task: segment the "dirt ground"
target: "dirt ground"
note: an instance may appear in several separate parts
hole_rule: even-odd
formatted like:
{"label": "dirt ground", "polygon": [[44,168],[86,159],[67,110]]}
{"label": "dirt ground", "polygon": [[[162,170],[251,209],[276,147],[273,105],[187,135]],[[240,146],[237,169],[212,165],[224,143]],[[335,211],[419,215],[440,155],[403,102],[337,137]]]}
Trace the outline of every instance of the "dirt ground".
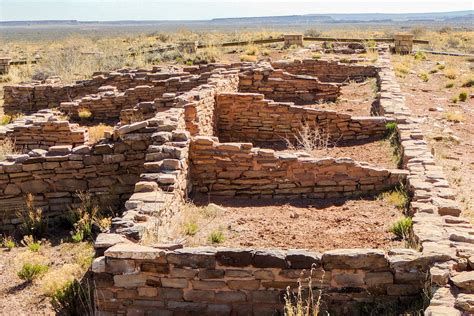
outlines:
{"label": "dirt ground", "polygon": [[[73,275],[77,277],[85,271],[92,261],[93,249],[91,245],[85,242],[79,243],[71,243],[55,241],[52,245],[44,241],[39,252],[32,252],[26,247],[20,245],[9,251],[5,248],[0,247],[0,315],[57,315],[51,304],[51,300],[45,293],[56,284],[60,284]],[[27,262],[32,263],[40,263],[48,266],[48,272],[41,277],[30,283],[22,280],[17,276],[17,272],[21,269],[22,265]]]}
{"label": "dirt ground", "polygon": [[217,204],[199,208],[189,206],[185,226],[190,221],[196,224],[198,231],[194,236],[188,236],[186,240],[188,245],[196,245],[211,244],[209,237],[212,232],[221,231],[225,240],[218,246],[239,247],[293,249],[306,249],[318,251],[340,248],[372,248],[387,249],[404,246],[402,242],[393,239],[394,235],[387,230],[392,223],[402,216],[402,211],[380,199],[341,200],[341,199],[324,201],[314,200],[275,201],[263,200],[212,199],[208,202],[207,197],[199,196],[194,199],[196,205],[205,206],[210,202]]}
{"label": "dirt ground", "polygon": [[[442,166],[455,193],[456,199],[462,207],[463,211],[462,215],[468,217],[474,224],[474,99],[468,96],[474,93],[474,87],[462,87],[469,77],[473,78],[473,62],[464,57],[437,56],[426,54],[426,60],[416,60],[411,56],[392,56],[392,62],[396,68],[404,64],[409,71],[406,75],[401,74],[398,80],[406,99],[406,103],[421,124],[422,129],[435,156],[438,165]],[[459,95],[463,91],[468,92],[467,101],[454,103],[451,98]],[[428,73],[428,81],[424,81],[418,76],[422,73]],[[435,73],[429,73],[432,69],[437,69],[440,65],[444,66]],[[452,79],[446,77],[451,71],[456,77]],[[455,86],[449,88],[445,87],[450,82]],[[461,120],[458,122],[448,121],[454,119]]]}
{"label": "dirt ground", "polygon": [[322,103],[309,106],[317,109],[332,110],[338,110],[336,111],[347,113],[354,116],[370,116],[372,104],[376,98],[376,94],[375,90],[376,82],[376,78],[370,78],[363,82],[359,83],[352,81],[341,87],[341,97],[334,103]]}
{"label": "dirt ground", "polygon": [[[327,148],[315,149],[310,152],[311,156],[316,157],[350,158],[356,161],[369,163],[369,164],[390,169],[397,168],[396,158],[393,155],[393,148],[387,139],[382,139],[370,141],[361,140],[342,143],[342,142],[331,143]],[[255,145],[262,148],[268,148],[280,151],[291,152],[303,150],[298,148],[294,149],[288,149],[286,144],[282,143],[274,143],[270,144],[257,142]]]}

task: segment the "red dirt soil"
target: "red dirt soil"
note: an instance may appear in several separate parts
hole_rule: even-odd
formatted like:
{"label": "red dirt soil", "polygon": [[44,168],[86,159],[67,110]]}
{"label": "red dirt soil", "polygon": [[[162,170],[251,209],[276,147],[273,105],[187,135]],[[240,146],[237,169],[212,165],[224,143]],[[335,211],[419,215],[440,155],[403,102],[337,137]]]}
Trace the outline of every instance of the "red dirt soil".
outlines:
{"label": "red dirt soil", "polygon": [[[209,243],[207,238],[212,231],[220,230],[224,233],[225,241],[218,246],[264,248],[297,249],[308,249],[318,251],[340,248],[370,248],[387,249],[403,247],[403,242],[393,240],[394,235],[387,231],[390,225],[402,216],[402,211],[382,200],[328,200],[324,201],[312,200],[294,200],[288,201],[260,200],[218,199],[211,198],[211,202],[222,205],[223,209],[213,218],[198,222],[200,230],[195,236],[188,239],[189,244],[195,244]],[[207,197],[202,196],[195,198],[196,204],[207,205]]]}

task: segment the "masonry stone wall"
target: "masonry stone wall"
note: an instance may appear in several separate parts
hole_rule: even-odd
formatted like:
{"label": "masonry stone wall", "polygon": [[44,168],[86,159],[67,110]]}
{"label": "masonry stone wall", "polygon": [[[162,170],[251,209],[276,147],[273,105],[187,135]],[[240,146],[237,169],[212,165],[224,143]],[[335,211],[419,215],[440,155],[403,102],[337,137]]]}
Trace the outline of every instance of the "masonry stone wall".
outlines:
{"label": "masonry stone wall", "polygon": [[107,72],[95,73],[91,80],[86,80],[78,81],[72,84],[50,83],[35,82],[17,85],[10,85],[4,86],[4,109],[5,113],[16,113],[21,112],[28,113],[32,113],[45,108],[58,107],[61,102],[69,102],[87,95],[97,93],[99,88],[103,86],[111,86],[115,87],[120,91],[142,85],[153,85],[153,82],[187,74],[171,71],[165,71],[159,68],[155,68],[152,72],[145,70],[131,70],[127,69],[114,72]]}
{"label": "masonry stone wall", "polygon": [[77,100],[70,102],[62,102],[60,105],[60,110],[77,119],[80,111],[86,109],[92,113],[92,118],[97,120],[112,119],[116,119],[120,116],[120,112],[124,109],[128,109],[134,107],[137,103],[147,101],[152,101],[156,98],[162,97],[165,93],[180,93],[191,90],[197,86],[207,82],[208,77],[204,75],[199,76],[188,76],[174,77],[167,79],[153,82],[153,85],[141,85],[128,89],[123,92],[118,91],[114,86],[104,86],[99,88],[97,94],[89,95]]}
{"label": "masonry stone wall", "polygon": [[[163,184],[165,190],[170,191],[175,179],[180,179],[177,175],[173,174],[175,164],[171,161],[164,159],[172,156],[180,155],[178,150],[166,147],[166,152],[160,153],[159,149],[151,145],[159,143],[162,138],[168,142],[174,141],[168,135],[162,136],[159,132],[180,128],[184,129],[184,115],[182,109],[169,109],[168,113],[161,113],[152,119],[116,128],[113,137],[93,146],[78,146],[73,149],[71,145],[50,147],[48,151],[38,150],[32,150],[28,154],[12,155],[7,156],[7,160],[0,162],[0,217],[1,221],[0,230],[11,230],[13,226],[19,223],[17,212],[24,203],[27,192],[33,194],[36,206],[42,208],[46,216],[53,217],[61,215],[72,205],[77,202],[76,195],[78,191],[89,192],[105,205],[116,207],[118,211],[135,191],[135,184],[141,179],[140,175],[150,173],[159,168],[171,174],[154,180]],[[150,155],[160,157],[165,162],[157,166],[146,162],[150,161]],[[179,134],[173,139],[177,141]]]}
{"label": "masonry stone wall", "polygon": [[382,117],[352,117],[348,114],[339,113],[331,110],[321,110],[297,106],[290,103],[280,103],[264,99],[264,95],[247,93],[220,93],[217,97],[218,135],[222,141],[264,141],[281,142],[287,139],[291,140],[306,126],[320,130],[334,141],[342,141],[360,139],[366,139],[372,137],[380,137],[386,134],[386,124],[394,120]]}
{"label": "masonry stone wall", "polygon": [[50,110],[42,110],[32,115],[23,117],[16,120],[12,123],[4,126],[0,126],[0,141],[7,139],[12,140],[17,148],[23,152],[27,152],[32,149],[42,149],[47,150],[50,146],[65,145],[70,144],[74,146],[82,145],[88,142],[89,137],[87,128],[81,127],[77,124],[61,119],[59,112]]}
{"label": "masonry stone wall", "polygon": [[343,82],[349,80],[361,80],[370,77],[376,77],[377,71],[375,67],[371,65],[361,65],[342,63],[335,60],[311,59],[302,59],[304,60],[280,61],[271,62],[272,67],[276,69],[282,69],[292,74],[313,76],[324,82]]}
{"label": "masonry stone wall", "polygon": [[260,93],[264,94],[266,98],[276,101],[290,102],[294,102],[298,104],[305,103],[314,103],[320,101],[335,101],[340,94],[340,86],[333,83],[322,83],[316,78],[305,76],[294,75],[287,73],[282,70],[275,70],[268,64],[259,64],[260,67],[245,71],[242,71],[239,75],[239,92],[245,92]]}
{"label": "masonry stone wall", "polygon": [[120,117],[121,122],[127,124],[133,121],[136,117],[140,117],[144,119],[149,118],[154,116],[156,112],[169,108],[176,107],[185,109],[185,115],[186,129],[193,135],[199,134],[206,135],[213,135],[216,130],[215,101],[217,93],[233,92],[237,91],[238,79],[237,72],[214,72],[210,75],[205,84],[201,85],[190,90],[179,94],[175,93],[165,93],[160,97],[155,98],[153,102],[140,102],[130,109],[121,110]]}
{"label": "masonry stone wall", "polygon": [[272,250],[216,248],[188,248],[168,250],[129,244],[118,244],[105,251],[105,256],[95,259],[93,266],[97,308],[104,315],[129,314],[133,312],[165,314],[234,315],[273,315],[282,313],[287,286],[295,294],[299,277],[305,289],[308,284],[306,278],[311,275],[315,301],[321,296],[321,312],[327,311],[332,315],[362,315],[371,311],[392,314],[402,313],[410,302],[419,298],[427,285],[429,260],[413,250],[394,250],[387,253],[373,249],[343,249],[318,253],[301,250]]}
{"label": "masonry stone wall", "polygon": [[412,118],[412,113],[405,103],[405,99],[397,81],[396,76],[387,53],[381,53],[379,60],[380,71],[378,75],[378,82],[380,89],[380,100],[378,111],[381,115],[392,117],[397,120],[398,139],[404,166],[409,173],[407,179],[407,188],[411,196],[410,211],[413,216],[413,234],[424,256],[432,258],[432,262],[430,270],[432,299],[429,306],[425,311],[425,315],[435,316],[450,315],[457,316],[474,314],[474,306],[472,302],[474,288],[468,284],[474,284],[474,276],[472,272],[474,259],[474,228],[468,219],[461,217],[461,209],[450,186],[441,166],[436,165],[435,158],[432,154],[418,122]]}
{"label": "masonry stone wall", "polygon": [[403,170],[387,170],[356,162],[348,158],[335,159],[331,158],[314,158],[306,154],[276,152],[269,149],[254,148],[251,143],[219,143],[216,138],[199,136],[194,138],[191,144],[190,158],[192,183],[196,192],[214,195],[271,198],[281,198],[285,197],[298,198],[323,198],[354,197],[373,194],[386,190],[395,186],[403,180],[406,174]]}

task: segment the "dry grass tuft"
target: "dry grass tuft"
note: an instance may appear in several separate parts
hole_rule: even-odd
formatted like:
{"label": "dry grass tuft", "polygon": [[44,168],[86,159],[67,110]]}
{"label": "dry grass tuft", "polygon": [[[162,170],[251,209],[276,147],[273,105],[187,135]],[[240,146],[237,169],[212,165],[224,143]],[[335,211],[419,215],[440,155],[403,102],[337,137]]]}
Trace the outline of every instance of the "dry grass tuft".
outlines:
{"label": "dry grass tuft", "polygon": [[443,73],[445,77],[452,80],[456,79],[459,75],[459,71],[453,68],[446,68]]}
{"label": "dry grass tuft", "polygon": [[0,161],[1,161],[5,160],[8,155],[20,153],[17,149],[16,150],[15,143],[9,138],[5,138],[4,140],[0,140]]}
{"label": "dry grass tuft", "polygon": [[113,130],[112,126],[101,123],[101,124],[94,126],[88,128],[89,138],[89,142],[92,144],[96,143],[100,140],[104,138],[105,132],[109,132]]}
{"label": "dry grass tuft", "polygon": [[442,116],[448,121],[458,123],[465,121],[465,118],[461,113],[447,112]]}

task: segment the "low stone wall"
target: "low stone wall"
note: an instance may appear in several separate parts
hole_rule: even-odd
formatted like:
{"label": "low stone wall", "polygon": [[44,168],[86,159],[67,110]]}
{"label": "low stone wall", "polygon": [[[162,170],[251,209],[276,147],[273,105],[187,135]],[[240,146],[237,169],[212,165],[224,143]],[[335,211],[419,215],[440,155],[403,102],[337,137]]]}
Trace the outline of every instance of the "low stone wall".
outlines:
{"label": "low stone wall", "polygon": [[423,255],[433,258],[430,270],[432,299],[430,305],[425,311],[425,315],[436,316],[452,315],[457,316],[474,314],[473,293],[474,276],[472,272],[474,268],[474,227],[467,219],[460,217],[461,209],[455,200],[455,196],[441,167],[436,165],[435,159],[430,150],[418,122],[413,119],[410,109],[405,105],[405,99],[397,82],[396,76],[387,53],[382,53],[379,58],[380,71],[378,77],[381,96],[380,95],[379,113],[396,119],[401,153],[403,160],[403,164],[409,173],[407,179],[407,188],[412,198],[410,205],[410,211],[413,216],[413,229],[414,239],[418,242]]}
{"label": "low stone wall", "polygon": [[151,101],[168,93],[177,93],[191,90],[197,86],[207,82],[208,76],[203,75],[201,76],[190,76],[174,77],[167,79],[153,82],[153,85],[142,85],[128,89],[123,92],[118,91],[114,86],[104,86],[99,88],[97,94],[89,95],[77,100],[70,102],[62,102],[59,109],[77,120],[79,111],[84,110],[89,110],[92,114],[91,118],[96,120],[113,119],[119,118],[122,110],[132,108],[140,102]]}
{"label": "low stone wall", "polygon": [[272,67],[276,69],[282,69],[292,74],[313,76],[324,82],[343,82],[349,80],[362,80],[368,77],[375,77],[377,74],[377,69],[371,65],[358,65],[343,63],[334,60],[310,59],[303,59],[305,60],[279,61],[271,62]]}
{"label": "low stone wall", "polygon": [[78,125],[65,120],[61,120],[59,112],[50,110],[42,110],[30,116],[26,116],[16,120],[12,123],[4,126],[0,126],[0,141],[8,138],[12,140],[17,148],[22,151],[27,152],[32,149],[47,149],[52,146],[62,145],[66,145],[70,144],[76,146],[85,144],[89,139],[87,128],[83,128]]}
{"label": "low stone wall", "polygon": [[93,264],[94,280],[96,287],[96,306],[101,314],[111,315],[136,313],[222,315],[273,315],[282,313],[287,286],[295,293],[300,278],[304,289],[309,284],[306,279],[311,273],[314,301],[321,295],[321,312],[327,311],[332,315],[359,315],[373,313],[401,314],[412,301],[421,297],[429,276],[428,270],[429,258],[423,258],[415,250],[391,250],[387,254],[380,250],[370,249],[344,249],[328,251],[322,254],[300,250],[283,251],[218,248],[185,248],[172,251],[130,244],[118,244],[106,250],[104,257],[96,258]]}
{"label": "low stone wall", "polygon": [[217,98],[218,137],[224,141],[263,141],[280,142],[286,139],[292,140],[306,125],[312,129],[320,129],[323,135],[327,135],[334,141],[342,141],[360,139],[365,139],[373,137],[382,137],[386,132],[386,124],[395,120],[382,117],[352,117],[348,114],[340,113],[330,110],[321,110],[298,106],[288,103],[278,103],[264,99],[264,95],[247,93],[220,93]]}
{"label": "low stone wall", "polygon": [[147,70],[134,70],[126,69],[113,72],[105,72],[95,73],[91,80],[82,80],[72,84],[50,83],[35,82],[17,85],[10,85],[4,86],[4,110],[6,114],[19,113],[32,113],[47,108],[58,107],[61,102],[69,102],[87,95],[97,93],[99,88],[103,86],[111,86],[115,87],[120,91],[142,85],[153,85],[153,82],[187,74],[180,72],[170,71],[157,68],[151,71]]}
{"label": "low stone wall", "polygon": [[215,71],[208,79],[206,83],[181,94],[170,93],[166,93],[152,102],[142,102],[130,109],[121,110],[121,122],[128,124],[136,117],[149,118],[154,116],[157,111],[161,111],[171,107],[184,108],[186,128],[192,135],[215,135],[217,128],[216,115],[215,111],[216,101],[216,96],[220,93],[236,92],[239,79],[236,71],[226,72]]}
{"label": "low stone wall", "polygon": [[313,158],[306,154],[274,152],[274,150],[254,148],[251,143],[218,143],[217,138],[198,136],[191,143],[190,161],[192,170],[191,175],[194,191],[214,195],[271,198],[325,198],[354,197],[373,194],[392,188],[404,180],[406,173],[402,170],[392,170],[380,169],[363,163],[359,163],[347,158],[336,159],[332,158]]}
{"label": "low stone wall", "polygon": [[269,65],[259,64],[260,68],[255,68],[251,70],[244,71],[239,74],[239,92],[245,92],[260,93],[264,94],[266,98],[276,101],[290,102],[294,102],[298,104],[305,103],[314,103],[318,101],[335,101],[340,95],[340,86],[332,83],[322,83],[316,78],[294,75],[287,73],[282,70],[275,70]]}

